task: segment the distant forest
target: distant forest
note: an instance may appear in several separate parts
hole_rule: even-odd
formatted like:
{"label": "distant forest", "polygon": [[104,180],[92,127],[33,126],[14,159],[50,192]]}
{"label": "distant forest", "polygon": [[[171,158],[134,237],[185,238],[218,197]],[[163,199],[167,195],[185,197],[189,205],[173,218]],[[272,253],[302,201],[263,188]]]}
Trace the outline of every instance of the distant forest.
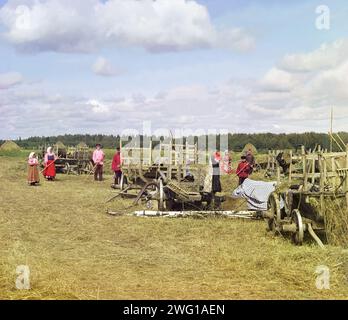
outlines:
{"label": "distant forest", "polygon": [[[258,151],[266,151],[270,149],[295,149],[302,145],[306,146],[306,148],[315,148],[316,145],[320,145],[324,148],[330,148],[330,139],[329,134],[309,132],[307,133],[277,134],[269,133],[245,134],[228,134],[228,142],[230,150],[241,151],[248,142],[254,145]],[[40,146],[46,146],[55,144],[59,141],[63,143],[67,146],[74,146],[82,142],[86,143],[90,147],[94,147],[96,143],[101,143],[104,148],[116,148],[120,142],[120,136],[108,135],[92,135],[88,134],[84,135],[79,134],[75,135],[64,135],[48,137],[32,137],[25,139],[20,138],[14,141],[22,148],[34,149]],[[338,134],[345,143],[348,144],[348,132],[339,132]],[[190,142],[193,141],[202,141],[202,137],[188,137]],[[218,149],[219,145],[220,136],[216,136],[216,140]],[[338,150],[337,143],[333,143],[334,150]],[[210,137],[210,141],[214,140]],[[5,141],[0,141],[1,144]]]}

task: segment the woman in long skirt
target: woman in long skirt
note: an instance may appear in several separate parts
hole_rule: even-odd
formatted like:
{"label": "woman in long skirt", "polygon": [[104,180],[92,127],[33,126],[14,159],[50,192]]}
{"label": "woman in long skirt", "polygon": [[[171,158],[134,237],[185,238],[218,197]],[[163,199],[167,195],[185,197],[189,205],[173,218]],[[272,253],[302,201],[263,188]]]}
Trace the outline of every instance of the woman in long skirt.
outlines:
{"label": "woman in long skirt", "polygon": [[230,153],[227,149],[222,160],[222,170],[224,174],[228,174],[229,175],[233,172],[232,167],[232,161]]}
{"label": "woman in long skirt", "polygon": [[212,190],[213,194],[217,193],[222,191],[220,179],[220,166],[221,156],[219,152],[217,151],[211,156],[212,174],[213,174],[212,179]]}
{"label": "woman in long skirt", "polygon": [[28,176],[27,180],[29,185],[32,186],[34,186],[40,182],[38,166],[39,166],[39,163],[35,153],[33,152],[31,153],[30,154],[28,160]]}
{"label": "woman in long skirt", "polygon": [[56,171],[55,162],[57,159],[57,157],[52,150],[52,146],[47,149],[47,153],[45,155],[44,162],[45,168],[43,172],[43,174],[46,179],[50,181],[52,181],[55,179],[56,175]]}

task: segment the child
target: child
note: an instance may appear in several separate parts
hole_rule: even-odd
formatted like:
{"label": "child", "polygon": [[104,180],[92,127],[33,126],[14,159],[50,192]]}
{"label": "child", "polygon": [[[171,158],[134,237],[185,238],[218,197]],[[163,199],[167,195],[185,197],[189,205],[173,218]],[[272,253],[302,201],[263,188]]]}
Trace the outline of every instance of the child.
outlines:
{"label": "child", "polygon": [[250,165],[247,161],[246,156],[242,156],[241,159],[241,161],[238,166],[237,169],[236,173],[239,178],[239,185],[242,185],[244,181],[244,180],[248,178],[251,171],[251,169]]}
{"label": "child", "polygon": [[39,178],[39,172],[38,167],[39,163],[37,158],[35,152],[31,152],[28,159],[28,183],[30,186],[34,186],[39,183],[40,179]]}

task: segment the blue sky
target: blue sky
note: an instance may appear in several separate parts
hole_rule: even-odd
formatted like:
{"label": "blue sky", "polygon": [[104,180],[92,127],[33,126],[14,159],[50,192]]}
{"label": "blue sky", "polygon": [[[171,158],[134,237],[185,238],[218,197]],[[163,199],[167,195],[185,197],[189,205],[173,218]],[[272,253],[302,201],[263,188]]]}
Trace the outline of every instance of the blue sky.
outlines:
{"label": "blue sky", "polygon": [[[348,9],[345,1],[330,1],[330,30],[317,30],[315,23],[318,15],[315,10],[323,1],[274,1],[250,1],[202,0],[193,1],[175,0],[160,0],[164,5],[153,10],[151,1],[144,0],[140,8],[135,1],[109,0],[110,6],[104,11],[100,0],[71,1],[46,0],[36,3],[30,0],[0,0],[0,123],[0,138],[68,133],[119,133],[128,128],[141,129],[143,121],[152,120],[153,126],[174,129],[225,129],[235,132],[262,132],[327,131],[326,116],[331,105],[335,106],[337,117],[337,130],[344,130],[347,111],[346,95],[337,89],[347,80],[340,78],[346,65],[345,55],[348,26],[346,20]],[[25,6],[26,29],[19,29],[16,23],[19,5]],[[326,83],[335,84],[333,92],[329,92]],[[93,5],[99,3],[101,11],[93,12]],[[68,16],[71,11],[78,13],[74,20]],[[294,66],[283,61],[288,56],[292,56],[291,62]],[[308,71],[309,60],[315,62]],[[95,24],[93,18],[101,19]],[[137,26],[139,20],[143,25]]]}

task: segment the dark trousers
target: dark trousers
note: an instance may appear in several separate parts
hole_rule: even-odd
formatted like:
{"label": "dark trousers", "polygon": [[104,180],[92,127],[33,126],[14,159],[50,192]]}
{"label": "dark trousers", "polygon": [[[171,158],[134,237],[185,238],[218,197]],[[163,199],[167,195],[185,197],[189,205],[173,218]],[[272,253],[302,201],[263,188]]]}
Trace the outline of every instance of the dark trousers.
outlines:
{"label": "dark trousers", "polygon": [[122,173],[121,171],[115,171],[114,179],[114,183],[115,185],[119,185],[121,181]]}
{"label": "dark trousers", "polygon": [[103,165],[97,165],[95,169],[94,176],[95,181],[102,181],[103,179]]}
{"label": "dark trousers", "polygon": [[245,177],[239,177],[239,185],[242,185],[243,183],[247,178]]}

